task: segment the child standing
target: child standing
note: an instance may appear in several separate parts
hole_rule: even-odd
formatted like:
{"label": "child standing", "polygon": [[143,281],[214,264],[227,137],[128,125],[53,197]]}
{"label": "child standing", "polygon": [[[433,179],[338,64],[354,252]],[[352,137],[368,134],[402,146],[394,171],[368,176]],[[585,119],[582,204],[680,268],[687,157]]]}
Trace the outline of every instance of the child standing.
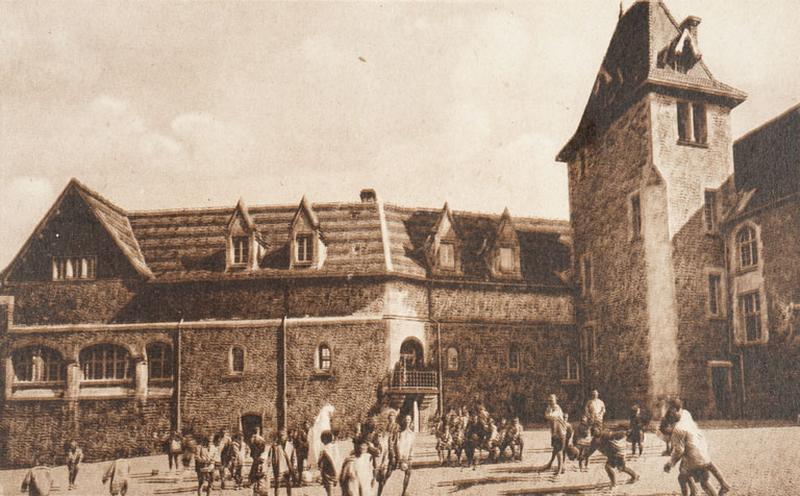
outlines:
{"label": "child standing", "polygon": [[66,462],[69,474],[68,485],[68,490],[77,489],[76,480],[80,464],[83,458],[83,454],[81,449],[75,440],[72,440],[69,445],[66,457]]}
{"label": "child standing", "polygon": [[234,481],[236,491],[242,488],[242,469],[245,457],[245,449],[243,440],[243,436],[239,433],[234,436],[230,445],[231,447],[231,455],[229,463],[229,470]]}
{"label": "child standing", "polygon": [[335,450],[333,446],[333,434],[329,431],[324,431],[321,435],[321,441],[323,445],[322,452],[318,461],[318,465],[320,469],[322,484],[327,496],[333,496],[333,487],[336,487],[339,476],[337,458]]}
{"label": "child standing", "polygon": [[639,455],[641,456],[643,451],[643,445],[646,425],[646,421],[643,417],[639,405],[637,404],[632,407],[629,423],[628,440],[632,445],[632,454],[636,456],[636,449],[638,444]]}
{"label": "child standing", "polygon": [[578,450],[579,471],[588,470],[588,456],[591,446],[592,439],[591,432],[591,428],[588,417],[584,413],[574,432],[574,444]]}

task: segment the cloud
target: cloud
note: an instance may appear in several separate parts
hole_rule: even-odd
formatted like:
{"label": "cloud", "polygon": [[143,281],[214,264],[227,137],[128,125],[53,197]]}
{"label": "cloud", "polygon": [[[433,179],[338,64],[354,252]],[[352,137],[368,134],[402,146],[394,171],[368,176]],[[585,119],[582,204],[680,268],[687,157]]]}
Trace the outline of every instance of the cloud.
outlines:
{"label": "cloud", "polygon": [[19,176],[11,178],[3,177],[0,193],[3,200],[0,204],[0,216],[3,220],[3,234],[4,242],[0,244],[0,261],[3,261],[3,268],[18,251],[26,237],[30,235],[38,221],[43,217],[47,210],[55,199],[56,192],[49,179],[39,176]]}

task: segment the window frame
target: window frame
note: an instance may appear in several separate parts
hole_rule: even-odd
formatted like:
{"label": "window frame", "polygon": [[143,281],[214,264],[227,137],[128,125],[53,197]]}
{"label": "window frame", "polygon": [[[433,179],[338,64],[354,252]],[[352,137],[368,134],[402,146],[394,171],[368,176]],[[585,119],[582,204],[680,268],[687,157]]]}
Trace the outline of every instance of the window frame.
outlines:
{"label": "window frame", "polygon": [[[314,236],[312,233],[302,232],[297,232],[294,237],[294,251],[293,255],[294,259],[294,265],[298,266],[313,265],[316,251],[314,245]],[[301,250],[301,243],[305,249],[303,250],[304,258],[300,258]]]}
{"label": "window frame", "polygon": [[[321,343],[316,347],[315,354],[315,371],[318,373],[328,374],[332,373],[332,348],[326,343]],[[327,351],[327,357],[323,356],[325,351]]]}
{"label": "window frame", "polygon": [[[707,269],[705,272],[706,298],[706,311],[707,317],[711,319],[724,317],[726,313],[725,310],[725,296],[724,273],[723,269]],[[716,280],[716,291],[712,293],[712,280]]]}
{"label": "window frame", "polygon": [[[247,359],[246,358],[246,351],[244,347],[240,346],[230,346],[228,354],[228,374],[231,376],[243,376],[245,372]],[[241,370],[236,368],[236,358],[234,355],[237,351],[241,351]]]}
{"label": "window frame", "polygon": [[573,355],[569,354],[565,356],[565,369],[563,378],[561,380],[562,383],[567,384],[576,384],[580,382],[580,367],[579,362],[575,359]]}
{"label": "window frame", "polygon": [[[584,252],[579,258],[580,268],[579,266],[581,285],[581,295],[586,296],[591,296],[594,291],[594,269],[592,256],[592,252]],[[587,272],[587,261],[589,270]]]}
{"label": "window frame", "polygon": [[[451,346],[446,349],[445,356],[446,363],[445,364],[445,370],[448,372],[456,372],[460,371],[461,365],[461,359],[459,350],[455,347]],[[455,357],[455,367],[453,367],[453,357]]]}
{"label": "window frame", "polygon": [[676,120],[677,126],[678,144],[685,145],[690,145],[700,147],[708,147],[708,107],[705,102],[701,102],[685,100],[676,100]]}
{"label": "window frame", "polygon": [[[153,342],[146,345],[146,351],[148,366],[148,381],[169,381],[173,379],[174,375],[173,365],[174,355],[172,350],[172,346],[162,342]],[[153,374],[157,364],[159,368],[159,374]],[[153,353],[154,350],[160,350],[159,354]],[[168,369],[168,375],[165,373]]]}
{"label": "window frame", "polygon": [[520,348],[518,344],[513,343],[508,347],[507,362],[507,366],[510,371],[515,372],[519,372],[521,369],[522,356]]}
{"label": "window frame", "polygon": [[[440,242],[437,255],[437,263],[440,269],[447,271],[456,271],[456,254],[455,243],[449,242]],[[446,247],[450,250],[450,255],[449,260],[442,256],[448,252],[442,249]],[[449,261],[449,264],[445,263]]]}
{"label": "window frame", "polygon": [[706,232],[713,233],[718,232],[719,221],[718,208],[718,191],[713,189],[706,189],[704,192],[704,202],[703,206],[704,214],[704,225]]}
{"label": "window frame", "polygon": [[53,282],[97,280],[97,255],[81,255],[79,256],[51,256],[51,278]]}
{"label": "window frame", "polygon": [[[740,317],[743,341],[746,344],[750,344],[763,342],[764,336],[762,321],[763,316],[762,313],[761,297],[760,290],[756,290],[738,294],[739,301]],[[757,333],[754,339],[750,339],[749,334],[749,327],[748,323],[750,317],[756,328]],[[748,313],[746,301],[752,297],[753,306],[753,312]]]}
{"label": "window frame", "polygon": [[[124,383],[133,382],[135,375],[133,357],[129,350],[122,345],[111,343],[97,343],[85,347],[79,351],[79,361],[82,378],[81,382],[94,383]],[[121,369],[123,374],[118,374]],[[111,374],[108,373],[111,367]]]}
{"label": "window frame", "polygon": [[693,142],[702,145],[706,145],[708,141],[707,110],[706,104],[701,102],[692,102],[691,105]]}
{"label": "window frame", "polygon": [[[498,269],[500,273],[505,274],[513,274],[516,270],[516,252],[513,246],[509,245],[502,245],[498,247],[497,257],[498,255]],[[508,260],[511,266],[504,266],[503,261],[504,260],[503,253],[505,252],[509,253]]]}
{"label": "window frame", "polygon": [[630,231],[629,233],[631,242],[642,239],[643,235],[643,224],[642,209],[641,196],[639,191],[635,191],[628,196],[629,226]]}
{"label": "window frame", "polygon": [[[758,233],[755,227],[749,224],[745,224],[736,231],[735,239],[737,262],[737,266],[739,270],[744,271],[753,269],[759,267],[759,258]],[[748,233],[748,240],[743,240],[743,233]],[[748,253],[749,263],[745,263],[745,253]]]}
{"label": "window frame", "polygon": [[593,362],[596,358],[597,343],[596,336],[596,326],[594,322],[589,322],[584,325],[583,332],[584,355],[587,362]]}
{"label": "window frame", "polygon": [[233,235],[231,238],[231,265],[234,266],[239,267],[248,265],[250,260],[251,242],[249,235]]}

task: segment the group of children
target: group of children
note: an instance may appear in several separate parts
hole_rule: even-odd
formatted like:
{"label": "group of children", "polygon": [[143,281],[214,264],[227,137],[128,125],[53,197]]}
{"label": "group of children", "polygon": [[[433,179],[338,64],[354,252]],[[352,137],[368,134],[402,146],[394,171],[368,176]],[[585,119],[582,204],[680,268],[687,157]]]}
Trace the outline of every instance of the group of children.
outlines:
{"label": "group of children", "polygon": [[456,411],[451,409],[446,416],[436,419],[435,435],[437,440],[436,447],[438,458],[441,465],[452,465],[451,455],[455,453],[455,464],[462,466],[462,452],[465,456],[467,465],[475,469],[484,450],[488,453],[487,461],[493,463],[503,460],[514,460],[521,461],[524,444],[522,435],[523,428],[517,416],[509,423],[504,417],[497,423],[482,405],[478,405],[474,411],[469,412],[465,406]]}

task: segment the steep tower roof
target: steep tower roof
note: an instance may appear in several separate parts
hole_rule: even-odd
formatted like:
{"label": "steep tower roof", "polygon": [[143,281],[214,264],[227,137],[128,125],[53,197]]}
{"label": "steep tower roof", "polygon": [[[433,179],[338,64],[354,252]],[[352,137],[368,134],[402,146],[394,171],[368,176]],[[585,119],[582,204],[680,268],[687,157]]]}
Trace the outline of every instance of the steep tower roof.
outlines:
{"label": "steep tower roof", "polygon": [[573,136],[556,157],[558,161],[565,162],[572,160],[576,151],[584,144],[589,143],[623,112],[643,91],[654,89],[690,91],[705,94],[722,100],[732,107],[744,101],[746,94],[715,79],[702,58],[697,31],[700,19],[692,15],[679,24],[661,0],[639,0],[626,11],[620,18],[600,68],[578,128]]}

